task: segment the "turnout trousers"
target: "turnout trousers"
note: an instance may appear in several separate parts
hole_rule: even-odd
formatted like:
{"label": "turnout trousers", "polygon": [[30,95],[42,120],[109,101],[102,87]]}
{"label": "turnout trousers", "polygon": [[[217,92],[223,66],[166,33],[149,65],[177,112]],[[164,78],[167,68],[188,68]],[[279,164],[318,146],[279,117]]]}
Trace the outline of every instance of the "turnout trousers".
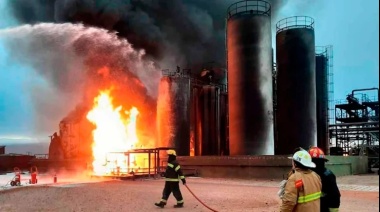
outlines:
{"label": "turnout trousers", "polygon": [[162,198],[163,202],[166,202],[168,199],[171,193],[173,192],[173,194],[177,201],[177,204],[182,204],[184,203],[183,199],[179,186],[179,182],[174,182],[166,181],[165,184],[165,186],[163,190]]}

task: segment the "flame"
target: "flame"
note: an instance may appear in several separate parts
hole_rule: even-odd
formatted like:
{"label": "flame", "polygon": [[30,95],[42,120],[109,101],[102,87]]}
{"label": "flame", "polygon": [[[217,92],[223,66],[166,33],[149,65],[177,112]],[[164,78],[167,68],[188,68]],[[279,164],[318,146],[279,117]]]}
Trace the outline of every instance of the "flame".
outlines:
{"label": "flame", "polygon": [[94,100],[94,105],[91,111],[88,112],[87,119],[97,127],[93,132],[93,143],[92,147],[93,161],[92,166],[94,175],[105,175],[120,171],[127,172],[131,165],[135,162],[133,158],[129,158],[123,153],[131,149],[137,145],[139,141],[136,131],[136,123],[139,112],[134,106],[128,111],[124,111],[124,117],[122,113],[122,106],[114,107],[112,103],[112,98],[109,89],[105,91],[100,91],[100,93]]}

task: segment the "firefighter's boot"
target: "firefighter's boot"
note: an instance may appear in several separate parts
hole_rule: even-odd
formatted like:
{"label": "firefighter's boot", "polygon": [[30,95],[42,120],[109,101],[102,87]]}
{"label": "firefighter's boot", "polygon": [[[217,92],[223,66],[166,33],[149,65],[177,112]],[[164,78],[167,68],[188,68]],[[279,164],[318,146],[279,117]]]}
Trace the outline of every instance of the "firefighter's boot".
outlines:
{"label": "firefighter's boot", "polygon": [[184,203],[176,203],[178,204],[174,205],[174,208],[183,208],[184,207]]}
{"label": "firefighter's boot", "polygon": [[160,201],[159,203],[155,203],[155,205],[161,208],[165,208],[164,207],[166,204],[166,202]]}

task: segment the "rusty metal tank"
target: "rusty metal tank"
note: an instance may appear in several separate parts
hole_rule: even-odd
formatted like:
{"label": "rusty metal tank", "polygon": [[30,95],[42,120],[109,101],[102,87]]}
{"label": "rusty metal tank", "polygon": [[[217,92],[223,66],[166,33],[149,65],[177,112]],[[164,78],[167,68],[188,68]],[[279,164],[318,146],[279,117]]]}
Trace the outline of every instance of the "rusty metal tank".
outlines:
{"label": "rusty metal tank", "polygon": [[302,16],[296,16],[281,20],[277,23],[276,46],[277,90],[277,109],[276,113],[277,133],[278,139],[275,145],[275,155],[293,154],[295,148],[300,147],[307,149],[311,146],[316,145],[316,108],[315,47],[314,22],[313,18]]}
{"label": "rusty metal tank", "polygon": [[221,116],[220,123],[220,155],[229,155],[229,140],[228,121],[228,94],[224,91],[222,91],[220,95],[220,118]]}
{"label": "rusty metal tank", "polygon": [[273,117],[272,84],[272,55],[271,32],[271,8],[269,3],[264,1],[242,1],[231,5],[228,9],[227,14],[227,55],[228,77],[229,130],[229,146],[230,155],[269,155],[273,154]]}
{"label": "rusty metal tank", "polygon": [[175,147],[178,156],[186,156],[190,155],[190,77],[179,75],[172,75],[170,76],[162,76],[159,87],[159,95],[157,103],[157,118],[158,140],[158,147]]}
{"label": "rusty metal tank", "polygon": [[201,156],[202,149],[201,146],[202,142],[202,138],[201,107],[201,98],[200,98],[202,90],[202,86],[192,84],[191,91],[191,119],[190,148],[191,156]]}
{"label": "rusty metal tank", "polygon": [[[68,114],[65,118],[60,121],[59,126],[59,136],[55,135],[54,137],[58,137],[55,143],[60,143],[60,147],[62,152],[59,153],[59,158],[67,159],[82,158],[87,160],[92,158],[92,150],[91,146],[93,142],[92,130],[94,129],[92,124],[87,120],[86,116],[88,112],[88,108],[86,107],[80,106]],[[60,154],[63,153],[63,155]]]}

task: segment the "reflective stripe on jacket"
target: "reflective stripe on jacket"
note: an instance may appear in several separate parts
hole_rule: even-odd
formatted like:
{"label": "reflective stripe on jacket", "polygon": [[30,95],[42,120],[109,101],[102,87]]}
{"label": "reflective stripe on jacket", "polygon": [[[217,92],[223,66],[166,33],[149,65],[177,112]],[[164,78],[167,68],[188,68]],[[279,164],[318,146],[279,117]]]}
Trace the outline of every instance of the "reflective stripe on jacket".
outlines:
{"label": "reflective stripe on jacket", "polygon": [[296,168],[294,173],[291,174],[285,187],[285,190],[280,209],[281,212],[305,212],[303,211],[312,212],[320,212],[320,202],[321,192],[322,186],[320,177],[314,172],[310,170],[303,170]]}
{"label": "reflective stripe on jacket", "polygon": [[185,178],[183,174],[180,166],[178,162],[176,160],[169,163],[168,162],[167,167],[165,173],[165,179],[166,181],[175,182],[179,182],[180,179],[184,179]]}

